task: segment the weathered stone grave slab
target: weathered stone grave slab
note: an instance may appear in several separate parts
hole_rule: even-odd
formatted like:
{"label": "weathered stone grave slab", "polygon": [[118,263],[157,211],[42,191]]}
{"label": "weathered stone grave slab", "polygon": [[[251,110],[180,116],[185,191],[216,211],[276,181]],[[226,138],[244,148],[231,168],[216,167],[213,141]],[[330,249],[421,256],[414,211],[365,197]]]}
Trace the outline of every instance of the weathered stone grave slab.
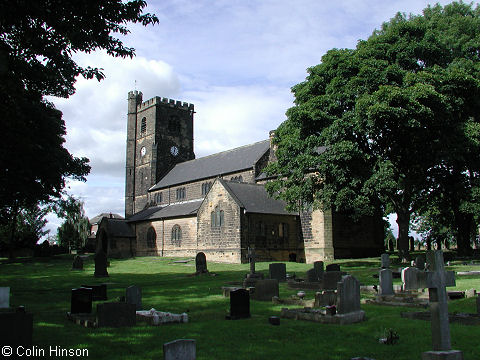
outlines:
{"label": "weathered stone grave slab", "polygon": [[[480,314],[462,313],[452,313],[448,314],[449,322],[450,323],[454,322],[459,323],[463,325],[472,325],[476,326],[480,325]],[[420,312],[402,312],[401,315],[402,318],[407,318],[411,319],[420,320],[431,321],[431,311],[422,311]]]}
{"label": "weathered stone grave slab", "polygon": [[102,251],[101,251],[96,254],[94,259],[95,263],[95,267],[94,276],[97,277],[108,277],[107,264],[108,264],[107,255]]}
{"label": "weathered stone grave slab", "polygon": [[142,309],[142,292],[141,288],[135,285],[132,285],[128,287],[127,286],[125,299],[127,303],[132,304],[134,304],[137,311]]}
{"label": "weathered stone grave slab", "polygon": [[82,257],[81,257],[78,255],[76,255],[72,264],[72,270],[83,270],[83,267],[84,263]]}
{"label": "weathered stone grave slab", "polygon": [[336,291],[332,290],[323,290],[325,291],[317,292],[315,295],[315,307],[329,306],[336,305],[337,301],[337,296]]}
{"label": "weathered stone grave slab", "polygon": [[79,314],[84,313],[88,314],[92,312],[93,290],[90,288],[77,288],[71,290],[71,307],[70,314]]}
{"label": "weathered stone grave slab", "polygon": [[227,317],[227,319],[236,320],[236,319],[249,318],[250,316],[250,296],[248,291],[244,289],[238,289],[238,290],[230,292],[230,313]]}
{"label": "weathered stone grave slab", "polygon": [[313,268],[308,270],[307,269],[306,276],[306,281],[309,282],[319,282],[319,279],[317,275],[317,271]]}
{"label": "weathered stone grave slab", "polygon": [[123,302],[114,302],[110,303],[97,304],[97,319],[98,327],[128,327],[136,325],[136,315],[135,304],[130,304]]}
{"label": "weathered stone grave slab", "polygon": [[196,274],[199,274],[208,273],[207,266],[206,255],[202,252],[198,252],[200,253],[197,253],[195,261],[196,267]]}
{"label": "weathered stone grave slab", "polygon": [[381,254],[381,267],[382,269],[386,269],[390,267],[390,261],[389,254],[385,253],[383,254]]}
{"label": "weathered stone grave slab", "polygon": [[324,273],[323,280],[323,289],[328,290],[336,290],[337,288],[337,283],[342,280],[342,275],[343,277],[344,273],[340,271],[327,271]]}
{"label": "weathered stone grave slab", "polygon": [[196,360],[196,341],[193,339],[178,339],[164,344],[163,343],[163,348],[164,360]]}
{"label": "weathered stone grave slab", "polygon": [[324,269],[324,262],[322,261],[315,261],[313,264],[315,270],[317,275],[317,279],[321,281],[323,279]]}
{"label": "weathered stone grave slab", "polygon": [[340,265],[335,263],[331,264],[330,264],[326,266],[326,272],[339,271],[340,271]]}
{"label": "weathered stone grave slab", "polygon": [[158,311],[153,308],[152,309],[143,311],[136,311],[136,315],[137,321],[144,321],[152,325],[161,325],[169,323],[188,323],[188,314],[184,313],[178,314],[167,312]]}
{"label": "weathered stone grave slab", "polygon": [[11,346],[14,350],[19,346],[32,346],[33,328],[33,314],[25,312],[25,308],[21,307],[13,311],[0,312],[0,346]]}
{"label": "weathered stone grave slab", "polygon": [[284,263],[271,263],[273,264],[269,264],[269,275],[270,279],[276,279],[280,282],[282,281],[286,281],[286,264]]}
{"label": "weathered stone grave slab", "polygon": [[404,291],[409,290],[415,290],[419,289],[426,288],[426,276],[427,278],[426,272],[421,271],[415,267],[407,267],[402,270],[402,277],[403,289]]}
{"label": "weathered stone grave slab", "polygon": [[358,280],[354,277],[350,275],[345,275],[342,279],[338,284],[337,291],[337,310],[339,314],[344,314],[349,313],[356,312],[360,311],[360,284]]}
{"label": "weathered stone grave slab", "polygon": [[394,294],[393,287],[393,278],[392,271],[389,269],[385,268],[380,271],[379,278],[379,295],[392,295]]}
{"label": "weathered stone grave slab", "polygon": [[271,301],[274,296],[279,297],[279,284],[277,279],[266,279],[264,280],[258,280],[255,285],[255,289],[251,295],[252,299],[256,300],[265,301]]}
{"label": "weathered stone grave slab", "polygon": [[101,284],[99,285],[81,285],[82,288],[91,288],[92,290],[92,300],[95,301],[102,301],[107,300],[107,285],[105,284]]}
{"label": "weathered stone grave slab", "polygon": [[278,297],[274,296],[273,298],[272,296],[272,303],[278,305],[292,305],[306,307],[314,307],[315,305],[315,300],[313,299],[301,299],[297,296],[293,296],[290,298],[281,299]]}
{"label": "weathered stone grave slab", "polygon": [[0,308],[9,308],[10,306],[9,300],[10,296],[10,287],[0,287]]}

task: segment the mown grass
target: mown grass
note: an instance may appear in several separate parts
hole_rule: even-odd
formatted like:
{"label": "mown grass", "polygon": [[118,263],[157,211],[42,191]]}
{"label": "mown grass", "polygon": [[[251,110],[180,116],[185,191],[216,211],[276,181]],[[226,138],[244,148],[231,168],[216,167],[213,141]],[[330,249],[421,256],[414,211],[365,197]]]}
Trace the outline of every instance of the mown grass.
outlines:
{"label": "mown grass", "polygon": [[[395,359],[402,360],[419,359],[423,351],[431,350],[430,322],[400,318],[400,312],[419,309],[397,308],[374,305],[362,305],[367,317],[366,322],[343,326],[282,319],[280,327],[268,324],[268,316],[279,315],[282,306],[251,300],[251,319],[231,321],[224,320],[229,308],[229,299],[222,296],[221,287],[233,283],[240,283],[249,269],[249,264],[233,265],[208,262],[209,271],[217,276],[190,276],[195,270],[194,262],[174,264],[172,259],[146,257],[124,260],[111,259],[110,278],[99,279],[93,278],[94,266],[92,259],[86,261],[84,271],[70,271],[72,259],[69,255],[48,259],[35,259],[0,263],[0,286],[11,286],[11,306],[25,305],[28,311],[34,313],[34,346],[46,349],[50,346],[88,349],[90,359],[162,359],[162,343],[181,338],[192,338],[197,340],[197,359],[321,359],[344,360],[360,355],[380,360]],[[156,327],[141,323],[131,328],[110,328],[88,329],[69,322],[65,315],[70,308],[70,290],[83,284],[98,284],[107,281],[109,301],[124,295],[126,286],[136,284],[142,288],[144,309],[154,309],[177,313],[188,312],[190,321],[186,324],[170,324]],[[480,327],[451,324],[452,347],[464,351],[464,360],[480,359],[479,337]],[[354,275],[365,285],[373,285],[379,281],[372,276],[378,272],[379,259],[341,260],[342,269]],[[475,299],[464,299],[449,303],[450,312],[476,312]],[[480,288],[480,276],[457,277],[457,290]],[[391,327],[401,336],[397,345],[379,345],[378,338]],[[287,262],[287,272],[303,277],[311,265]],[[280,287],[280,297],[287,297],[297,292],[282,283]],[[268,263],[257,263],[257,271],[268,273]],[[468,270],[469,266],[454,264],[449,268],[458,271]],[[309,290],[306,297],[313,298],[314,292]]]}

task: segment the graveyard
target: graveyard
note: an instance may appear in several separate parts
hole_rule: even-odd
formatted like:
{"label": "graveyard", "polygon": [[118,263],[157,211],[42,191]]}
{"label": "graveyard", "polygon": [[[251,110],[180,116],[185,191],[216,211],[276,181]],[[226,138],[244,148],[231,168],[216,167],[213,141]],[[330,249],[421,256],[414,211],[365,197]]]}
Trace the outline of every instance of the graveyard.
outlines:
{"label": "graveyard", "polygon": [[[51,346],[63,349],[88,349],[88,357],[92,359],[163,359],[164,345],[179,339],[195,339],[196,359],[330,359],[339,360],[355,358],[386,359],[421,359],[422,353],[432,351],[432,333],[429,319],[404,317],[401,313],[416,312],[428,312],[428,308],[392,306],[367,301],[375,299],[377,293],[370,289],[379,284],[380,258],[373,258],[335,261],[343,272],[353,276],[361,285],[361,309],[366,315],[362,321],[346,324],[326,323],[281,317],[282,309],[300,309],[304,306],[268,301],[258,293],[249,298],[249,316],[230,316],[230,299],[222,291],[222,287],[241,288],[246,275],[253,272],[267,290],[278,283],[278,299],[298,298],[300,291],[287,281],[269,280],[271,270],[281,277],[300,278],[315,282],[311,264],[285,262],[286,275],[278,271],[279,266],[270,267],[270,262],[257,262],[252,270],[250,264],[224,264],[207,261],[208,271],[198,271],[194,259],[143,257],[132,259],[109,259],[108,276],[98,276],[93,254],[84,259],[83,270],[72,269],[73,255],[60,255],[49,259],[35,258],[10,261],[0,258],[1,287],[10,287],[9,304],[12,309],[23,305],[27,313],[33,315],[33,335],[32,348],[47,349]],[[133,284],[135,292],[127,292],[127,296],[142,297],[137,309],[184,314],[185,322],[162,323],[155,325],[148,321],[138,321],[127,324],[92,327],[82,326],[66,318],[71,308],[72,289],[89,287],[95,289],[92,311],[101,311],[104,303],[119,302]],[[450,321],[451,348],[461,350],[464,359],[478,359],[480,352],[478,342],[480,326]],[[448,291],[480,290],[480,261],[469,262],[451,261],[444,269],[457,272],[455,285],[446,287]],[[477,314],[477,297],[466,297],[448,301],[448,311],[450,315],[466,313]],[[318,290],[313,287],[301,291],[301,297],[306,301],[313,301]],[[382,343],[379,339],[385,338],[390,332],[399,336],[393,344]],[[389,267],[395,271],[401,266],[395,256],[391,256]],[[398,288],[403,279],[393,276],[393,288]],[[115,306],[109,311],[117,314],[122,311]],[[171,351],[183,346],[173,344]],[[105,300],[103,283],[107,291]],[[389,293],[385,285],[382,291]]]}

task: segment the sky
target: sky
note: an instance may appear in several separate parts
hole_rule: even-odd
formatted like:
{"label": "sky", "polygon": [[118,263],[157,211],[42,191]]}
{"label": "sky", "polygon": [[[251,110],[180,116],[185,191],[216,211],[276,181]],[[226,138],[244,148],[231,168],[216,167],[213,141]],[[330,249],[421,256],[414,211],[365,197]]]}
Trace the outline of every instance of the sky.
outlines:
{"label": "sky", "polygon": [[[155,13],[161,22],[153,26],[129,25],[130,35],[119,36],[126,46],[136,48],[136,57],[132,59],[111,58],[102,51],[86,54],[75,54],[74,58],[79,65],[103,68],[106,78],[102,81],[78,79],[76,83],[76,93],[68,99],[49,98],[63,114],[67,130],[65,147],[76,157],[88,156],[92,168],[86,182],[68,182],[67,192],[83,201],[86,214],[90,219],[104,211],[124,215],[125,151],[127,116],[127,93],[135,89],[143,93],[143,101],[159,96],[195,104],[194,129],[194,145],[197,158],[266,139],[270,130],[276,129],[286,118],[285,111],[293,105],[292,86],[305,80],[308,68],[320,63],[323,55],[331,48],[354,48],[359,40],[364,40],[398,12],[420,14],[424,8],[437,2],[444,5],[451,1],[401,0],[295,0],[150,0],[144,12]],[[49,214],[47,227],[53,235],[62,221]]]}

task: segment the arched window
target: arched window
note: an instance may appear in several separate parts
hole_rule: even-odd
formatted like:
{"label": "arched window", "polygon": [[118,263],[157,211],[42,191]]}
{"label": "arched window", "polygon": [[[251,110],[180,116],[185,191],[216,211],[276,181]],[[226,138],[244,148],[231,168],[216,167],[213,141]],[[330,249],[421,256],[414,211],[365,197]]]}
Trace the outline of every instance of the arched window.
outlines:
{"label": "arched window", "polygon": [[283,238],[287,238],[288,236],[288,224],[286,223],[279,223],[278,228],[278,237]]}
{"label": "arched window", "polygon": [[212,182],[207,182],[202,184],[202,196],[204,196],[208,193],[212,186]]}
{"label": "arched window", "polygon": [[182,234],[180,226],[177,224],[175,224],[172,228],[171,238],[171,242],[173,245],[180,246],[181,242]]}
{"label": "arched window", "polygon": [[185,187],[181,187],[183,188],[177,188],[176,191],[176,200],[181,200],[185,199],[186,195],[186,191]]}
{"label": "arched window", "polygon": [[143,135],[146,131],[146,117],[143,117],[141,121],[141,132]]}
{"label": "arched window", "polygon": [[224,211],[219,209],[219,206],[216,206],[214,211],[211,212],[211,226],[214,227],[220,227],[224,225]]}
{"label": "arched window", "polygon": [[162,201],[162,192],[158,192],[160,193],[156,193],[155,196],[155,202],[156,204],[160,204]]}
{"label": "arched window", "polygon": [[147,247],[152,248],[154,248],[156,244],[156,233],[154,228],[152,227],[150,227],[147,231]]}

